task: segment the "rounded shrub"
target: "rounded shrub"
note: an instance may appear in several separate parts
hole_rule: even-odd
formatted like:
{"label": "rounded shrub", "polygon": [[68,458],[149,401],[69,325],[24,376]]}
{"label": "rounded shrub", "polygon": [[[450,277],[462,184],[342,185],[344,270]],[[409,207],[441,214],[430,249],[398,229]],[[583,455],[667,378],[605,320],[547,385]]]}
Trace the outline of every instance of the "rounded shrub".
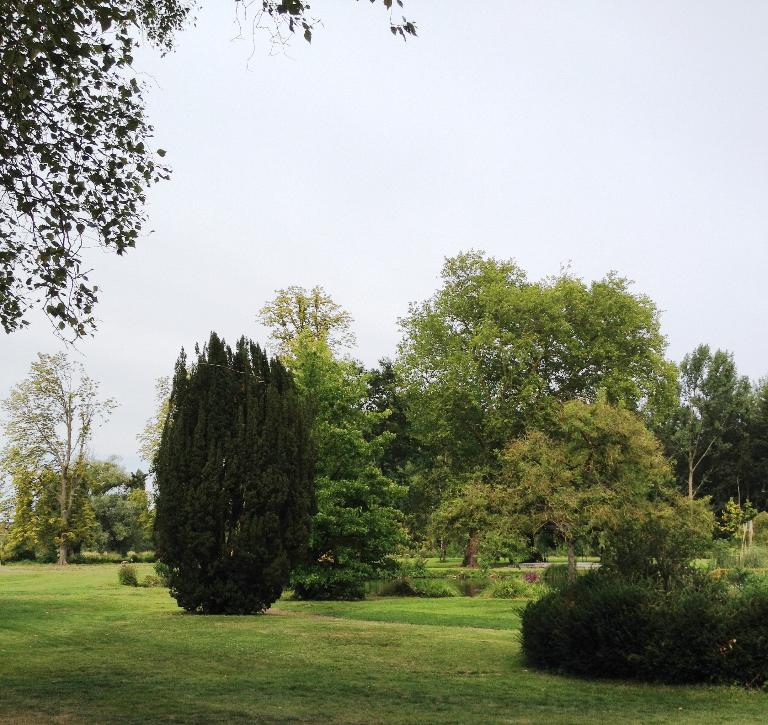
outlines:
{"label": "rounded shrub", "polygon": [[768,588],[758,581],[732,590],[724,579],[699,576],[666,591],[649,580],[630,581],[605,573],[593,573],[579,579],[575,584],[553,592],[526,607],[522,616],[522,641],[524,654],[531,665],[584,676],[631,678],[669,683],[715,682],[763,686],[768,680]]}
{"label": "rounded shrub", "polygon": [[529,603],[522,614],[522,637],[523,651],[531,664],[581,675],[598,676],[631,677],[637,676],[644,644],[647,640],[650,623],[645,608],[650,595],[641,585],[588,574],[572,585],[546,595],[536,602]]}
{"label": "rounded shrub", "polygon": [[123,562],[118,570],[118,580],[121,585],[137,587],[138,585],[138,579],[136,569],[132,564]]}

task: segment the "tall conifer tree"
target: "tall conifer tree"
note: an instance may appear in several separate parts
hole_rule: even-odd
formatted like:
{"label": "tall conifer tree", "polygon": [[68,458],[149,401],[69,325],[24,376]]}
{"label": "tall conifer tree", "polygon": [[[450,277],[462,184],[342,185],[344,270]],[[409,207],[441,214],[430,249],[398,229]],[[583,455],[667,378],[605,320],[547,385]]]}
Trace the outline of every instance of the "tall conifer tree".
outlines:
{"label": "tall conifer tree", "polygon": [[277,359],[269,360],[260,347],[242,337],[233,351],[214,333],[189,367],[183,350],[176,365],[168,412],[155,465],[158,494],[155,530],[159,558],[170,567],[171,593],[184,609],[204,613],[248,613],[262,611],[280,597],[292,567],[305,556],[314,509],[313,464],[305,415],[290,374]]}

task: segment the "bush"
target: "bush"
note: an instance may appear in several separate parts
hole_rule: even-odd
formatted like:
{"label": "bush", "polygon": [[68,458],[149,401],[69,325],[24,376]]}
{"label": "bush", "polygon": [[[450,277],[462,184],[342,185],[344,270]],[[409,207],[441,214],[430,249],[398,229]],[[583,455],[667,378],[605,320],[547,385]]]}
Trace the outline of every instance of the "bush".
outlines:
{"label": "bush", "polygon": [[155,572],[163,587],[170,587],[170,569],[167,564],[160,561],[155,561],[154,568]]}
{"label": "bush", "polygon": [[127,556],[128,560],[135,563],[152,563],[156,561],[156,556],[154,551],[148,550],[146,551],[137,552],[133,551],[128,551]]}
{"label": "bush", "polygon": [[668,591],[648,580],[627,581],[609,572],[589,573],[570,586],[547,595],[537,602],[529,603],[522,615],[522,638],[524,655],[532,665],[584,676],[631,678],[669,683],[716,682],[763,686],[768,680],[768,586],[758,581],[729,592],[726,584],[711,577],[695,577]]}
{"label": "bush", "polygon": [[151,575],[147,575],[141,583],[141,587],[150,588],[160,587],[164,586],[161,580],[158,576]]}
{"label": "bush", "polygon": [[137,587],[138,585],[138,581],[136,569],[133,565],[127,563],[123,563],[118,570],[118,581],[123,585]]}
{"label": "bush", "polygon": [[365,577],[353,569],[326,567],[316,567],[310,570],[295,572],[291,579],[291,587],[293,591],[293,598],[303,600],[360,600],[365,598]]}
{"label": "bush", "polygon": [[521,577],[504,577],[493,581],[483,592],[484,597],[504,599],[537,599],[550,591],[550,588],[542,582],[536,574],[532,572],[528,572]]}
{"label": "bush", "polygon": [[753,519],[754,543],[764,546],[768,546],[768,511],[762,511]]}
{"label": "bush", "polygon": [[590,573],[580,579],[574,584],[546,595],[537,602],[528,604],[522,615],[522,638],[523,650],[530,663],[537,666],[587,676],[634,677],[638,671],[638,654],[647,638],[649,623],[643,608],[648,594],[640,585],[619,580],[613,580]]}

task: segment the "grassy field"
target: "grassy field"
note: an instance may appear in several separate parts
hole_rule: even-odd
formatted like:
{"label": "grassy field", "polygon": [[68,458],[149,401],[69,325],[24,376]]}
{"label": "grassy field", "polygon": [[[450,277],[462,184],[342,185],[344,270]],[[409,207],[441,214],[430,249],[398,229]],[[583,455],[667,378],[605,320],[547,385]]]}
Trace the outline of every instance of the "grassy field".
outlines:
{"label": "grassy field", "polygon": [[[758,723],[767,721],[768,695],[735,688],[653,686],[576,680],[531,671],[521,660],[518,641],[520,602],[461,598],[442,600],[382,599],[356,603],[308,603],[281,601],[270,615],[249,617],[202,617],[183,614],[164,589],[136,589],[118,586],[115,565],[92,565],[58,570],[52,566],[0,567],[0,723],[294,722],[321,723]],[[151,566],[141,565],[141,574],[150,573]]]}

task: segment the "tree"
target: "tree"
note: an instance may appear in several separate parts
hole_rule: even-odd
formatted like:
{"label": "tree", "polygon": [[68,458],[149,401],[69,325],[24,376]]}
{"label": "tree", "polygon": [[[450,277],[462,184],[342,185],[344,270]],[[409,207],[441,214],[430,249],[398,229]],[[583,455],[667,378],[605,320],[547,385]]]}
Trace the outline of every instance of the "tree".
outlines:
{"label": "tree", "polygon": [[562,405],[556,426],[550,433],[534,430],[511,442],[504,451],[499,484],[506,492],[511,514],[517,516],[522,526],[532,533],[548,526],[567,547],[569,579],[573,581],[576,575],[575,546],[577,540],[588,540],[597,533],[608,528],[621,514],[644,505],[649,498],[662,499],[669,491],[671,473],[660,444],[636,414],[601,400],[591,404],[573,400]]}
{"label": "tree", "polygon": [[15,504],[11,486],[4,480],[0,477],[0,565],[7,554],[7,548],[12,523]]}
{"label": "tree", "polygon": [[430,300],[410,307],[409,314],[400,322],[403,332],[399,361],[416,435],[431,452],[445,456],[454,468],[464,471],[494,462],[507,441],[531,428],[545,428],[558,404],[573,399],[595,400],[599,389],[604,391],[609,401],[633,409],[664,410],[674,395],[674,367],[664,359],[665,340],[659,329],[658,309],[647,297],[630,293],[628,281],[613,275],[589,285],[567,274],[539,282],[530,282],[515,262],[485,257],[481,252],[468,252],[446,260],[442,270],[443,285]]}
{"label": "tree", "polygon": [[[160,162],[166,151],[151,149],[153,130],[145,117],[144,86],[132,65],[139,42],[146,42],[164,53],[172,49],[174,36],[189,20],[195,0],[6,0],[0,7],[0,189],[0,324],[8,333],[28,324],[27,310],[40,302],[57,329],[81,336],[96,326],[93,311],[99,287],[89,281],[82,254],[83,247],[99,243],[121,255],[136,245],[145,221],[143,208],[147,186],[168,177],[169,170]],[[254,27],[271,27],[273,41],[282,42],[298,29],[309,42],[316,22],[309,14],[309,4],[301,0],[267,0],[256,4]],[[399,24],[391,19],[392,0],[382,0],[390,12],[390,29],[402,37],[416,34],[415,25],[405,19]],[[234,1],[244,20],[252,3]]]}
{"label": "tree", "polygon": [[283,361],[294,375],[298,389],[312,420],[312,436],[316,454],[315,486],[318,506],[313,522],[308,561],[294,572],[291,580],[295,595],[304,598],[361,598],[364,594],[364,581],[382,575],[395,566],[391,556],[403,539],[400,512],[395,508],[405,490],[382,472],[382,461],[394,435],[382,428],[391,411],[380,408],[384,401],[371,399],[370,377],[359,364],[349,358],[339,358],[333,350],[354,341],[350,315],[318,285],[310,291],[294,286],[277,292],[277,296],[260,310],[260,320],[272,329],[272,338],[278,343]]}
{"label": "tree", "polygon": [[88,461],[84,475],[90,494],[90,504],[99,529],[94,535],[94,541],[100,550],[117,551],[124,555],[131,550],[140,551],[152,547],[154,515],[149,506],[149,498],[145,489],[146,475],[139,470],[129,475],[116,458],[103,461]]}
{"label": "tree", "polygon": [[83,530],[88,528],[87,487],[84,476],[88,443],[95,427],[108,418],[116,403],[112,399],[100,400],[97,383],[87,376],[81,364],[72,361],[63,353],[49,355],[40,353],[36,362],[32,363],[29,376],[13,388],[9,397],[3,404],[7,417],[5,428],[7,443],[3,458],[4,467],[11,475],[16,488],[17,504],[14,528],[41,544],[55,544],[58,550],[58,564],[66,565],[73,546],[82,536]]}
{"label": "tree", "polygon": [[295,571],[292,580],[295,594],[302,598],[363,598],[365,580],[379,577],[394,568],[392,555],[404,539],[399,512],[396,507],[405,490],[382,473],[381,459],[389,439],[389,434],[373,432],[384,414],[366,409],[368,376],[354,362],[335,358],[324,339],[318,340],[306,332],[298,336],[292,345],[293,354],[289,362],[302,397],[312,417],[312,430],[317,462],[315,481],[318,509],[313,520],[309,560]]}
{"label": "tree", "polygon": [[[398,364],[414,438],[420,447],[419,471],[411,479],[420,489],[423,508],[435,512],[444,496],[461,497],[461,484],[476,471],[496,468],[500,452],[510,440],[530,430],[546,430],[556,423],[558,406],[571,399],[594,401],[601,389],[609,401],[657,418],[674,402],[674,366],[664,359],[665,340],[660,331],[657,307],[645,296],[631,293],[629,282],[612,274],[589,285],[567,273],[538,282],[529,282],[523,270],[512,260],[497,260],[474,250],[445,260],[441,286],[429,300],[412,306],[400,323],[403,331]],[[440,482],[431,472],[439,470]]]}
{"label": "tree", "polygon": [[185,352],[180,353],[173,380],[169,410],[155,464],[157,494],[155,530],[158,558],[170,567],[170,592],[184,609],[204,613],[249,613],[263,611],[279,597],[293,567],[305,556],[314,501],[312,486],[313,465],[308,423],[291,376],[277,359],[270,360],[259,346],[241,337],[234,351],[214,333],[188,369]]}
{"label": "tree", "polygon": [[744,461],[739,458],[744,455],[752,393],[748,379],[738,375],[732,354],[719,350],[712,353],[708,345],[699,345],[694,351],[683,358],[679,370],[679,406],[661,428],[661,433],[675,462],[680,483],[691,500],[698,493],[712,495],[716,505],[722,506],[738,486],[739,477],[745,478]]}
{"label": "tree", "polygon": [[155,380],[155,393],[156,409],[154,415],[147,421],[143,430],[137,437],[139,444],[139,455],[152,466],[159,447],[169,408],[171,381],[169,377],[162,377]]}
{"label": "tree", "polygon": [[271,338],[276,345],[278,353],[283,356],[290,356],[292,352],[292,345],[299,336],[306,334],[314,340],[324,342],[332,350],[351,347],[356,340],[351,329],[352,317],[328,295],[322,287],[316,285],[310,291],[296,285],[276,291],[276,297],[262,307],[258,314],[258,320],[271,330]]}

